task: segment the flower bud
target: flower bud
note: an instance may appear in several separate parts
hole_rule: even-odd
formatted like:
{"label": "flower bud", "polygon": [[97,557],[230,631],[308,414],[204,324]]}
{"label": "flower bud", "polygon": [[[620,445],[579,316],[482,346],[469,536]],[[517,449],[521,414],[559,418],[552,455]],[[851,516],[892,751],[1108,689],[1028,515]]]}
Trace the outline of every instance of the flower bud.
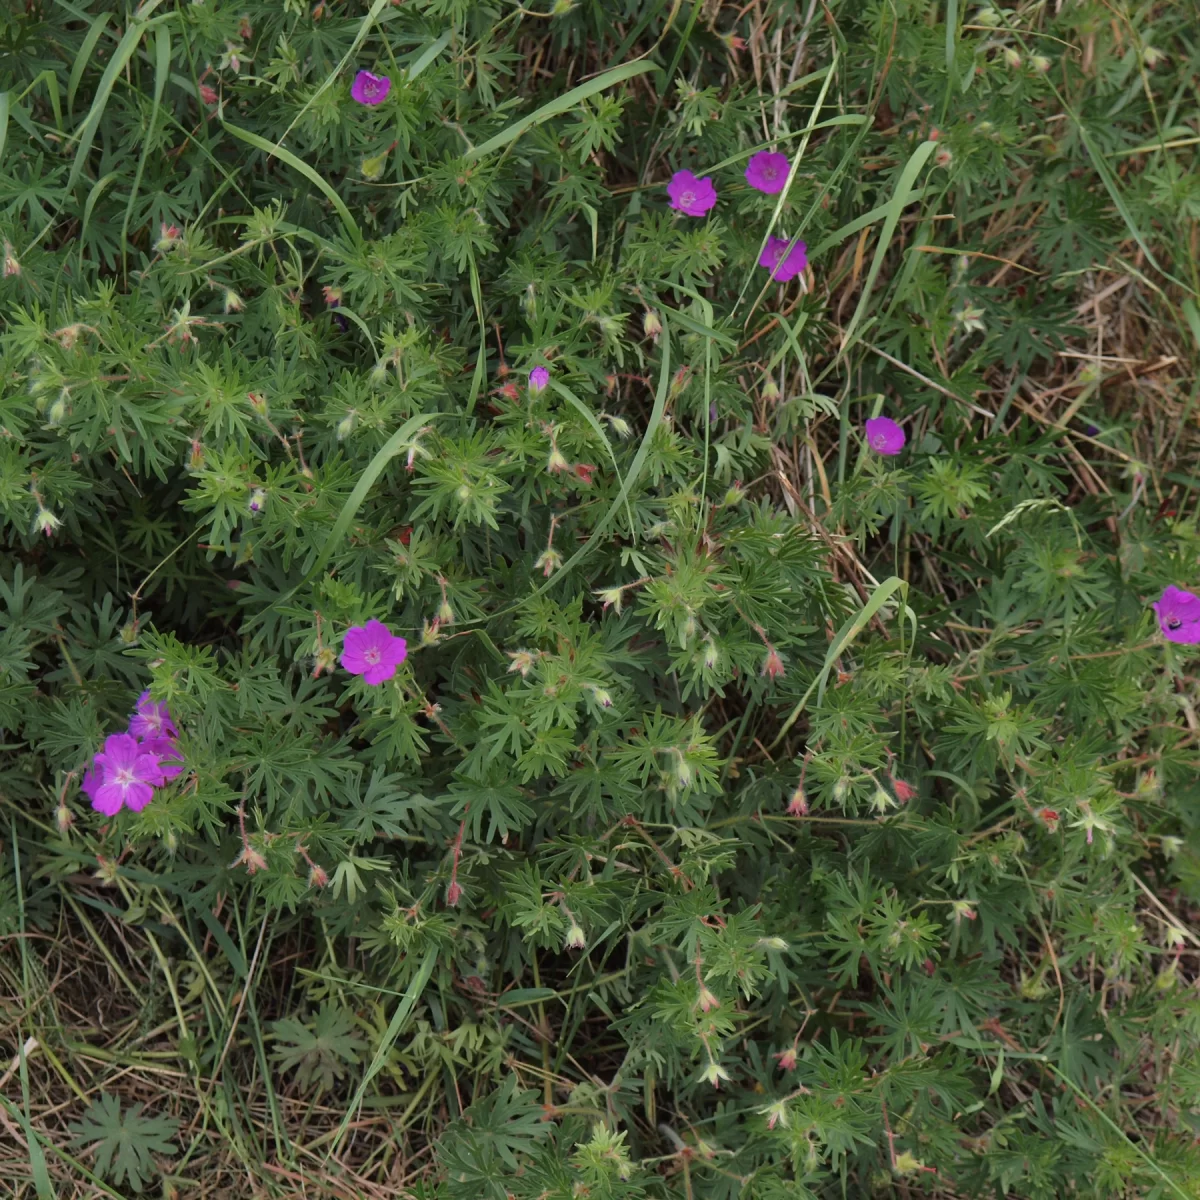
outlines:
{"label": "flower bud", "polygon": [[527,677],[535,661],[535,657],[533,653],[527,650],[520,650],[515,652],[507,652],[511,660],[508,672],[519,672],[523,678]]}
{"label": "flower bud", "polygon": [[762,398],[769,403],[774,403],[780,398],[781,392],[778,385],[773,377],[768,376],[763,382],[761,392]]}
{"label": "flower bud", "polygon": [[720,651],[714,640],[709,635],[705,640],[702,658],[702,663],[704,668],[711,671],[716,669],[720,662]]}
{"label": "flower bud", "polygon": [[718,1089],[721,1080],[728,1081],[731,1077],[725,1069],[715,1062],[710,1060],[702,1076],[705,1081]]}
{"label": "flower bud", "polygon": [[739,480],[728,488],[722,502],[722,507],[733,507],[739,505],[745,497],[746,493]]}
{"label": "flower bud", "polygon": [[661,320],[658,314],[653,310],[646,310],[643,319],[643,324],[644,336],[651,338],[656,342],[663,329]]}
{"label": "flower bud", "polygon": [[248,874],[252,875],[259,871],[267,870],[267,861],[262,854],[247,843],[243,847],[242,851],[232,866],[245,865]]}
{"label": "flower bud", "polygon": [[628,422],[624,419],[618,416],[604,414],[610,424],[614,432],[622,439],[629,437],[632,431]]}
{"label": "flower bud", "polygon": [[318,678],[323,674],[328,673],[332,674],[336,667],[336,651],[330,647],[320,647],[317,652],[315,658],[315,667],[313,673],[313,678]]}
{"label": "flower bud", "polygon": [[360,167],[361,174],[366,181],[373,182],[379,180],[383,174],[387,158],[387,150],[378,155],[365,157],[361,160]]}
{"label": "flower bud", "polygon": [[452,907],[457,906],[462,895],[462,888],[454,878],[447,887],[446,896],[446,904]]}
{"label": "flower bud", "polygon": [[603,708],[607,709],[612,707],[613,701],[609,692],[602,688],[594,686],[590,689],[596,702]]}
{"label": "flower bud", "polygon": [[835,802],[840,804],[844,802],[850,790],[850,779],[846,776],[841,776],[834,784],[832,790],[832,797]]}
{"label": "flower bud", "polygon": [[6,238],[3,243],[3,277],[15,277],[21,275],[22,269],[16,256],[14,248]]}
{"label": "flower bud", "polygon": [[1153,46],[1147,45],[1142,52],[1143,65],[1152,70],[1165,58],[1165,54]]}
{"label": "flower bud", "polygon": [[67,406],[65,400],[61,394],[51,405],[47,414],[47,423],[51,426],[56,426],[61,423],[67,412]]}
{"label": "flower bud", "polygon": [[905,803],[914,798],[917,794],[917,790],[905,781],[894,777],[891,781],[896,798],[901,803]]}
{"label": "flower bud", "polygon": [[1031,57],[1030,62],[1031,68],[1038,74],[1045,75],[1050,71],[1052,64],[1050,59],[1044,55],[1039,54]]}
{"label": "flower bud", "polygon": [[1173,836],[1163,836],[1160,840],[1160,844],[1165,857],[1171,859],[1175,857],[1183,847],[1183,839]]}
{"label": "flower bud", "polygon": [[622,610],[623,592],[623,587],[612,587],[610,588],[600,589],[594,592],[595,597],[601,601],[603,610],[612,607],[618,616]]}
{"label": "flower bud", "polygon": [[576,950],[585,948],[586,943],[586,939],[584,931],[578,924],[573,922],[568,930],[564,942],[564,948]]}
{"label": "flower bud", "polygon": [[55,825],[60,835],[66,836],[68,832],[74,823],[74,817],[71,811],[64,803],[60,803],[57,807],[55,813]]}
{"label": "flower bud", "polygon": [[232,289],[228,288],[224,290],[223,307],[226,314],[243,311],[245,307],[245,303],[242,297]]}
{"label": "flower bud", "polygon": [[561,554],[552,548],[547,548],[534,563],[535,569],[541,569],[544,576],[548,578],[553,572],[561,567],[563,562]]}
{"label": "flower bud", "polygon": [[1003,52],[1003,58],[1006,65],[1010,70],[1018,69],[1021,65],[1022,60],[1019,52],[1014,47],[1006,47]]}
{"label": "flower bud", "polygon": [[51,536],[62,523],[60,519],[43,506],[39,506],[33,527],[35,531],[39,531],[47,537]]}
{"label": "flower bud", "polygon": [[871,802],[871,807],[873,811],[881,814],[896,806],[896,802],[892,796],[881,786],[877,785],[873,794]]}
{"label": "flower bud", "polygon": [[437,611],[437,619],[440,624],[447,625],[453,625],[455,622],[455,613],[447,600],[444,597]]}
{"label": "flower bud", "polygon": [[807,815],[809,811],[809,807],[804,789],[802,783],[795,788],[787,807],[788,814],[794,816],[802,816]]}
{"label": "flower bud", "polygon": [[784,661],[773,646],[769,646],[761,670],[761,674],[769,679],[781,678],[785,673]]}
{"label": "flower bud", "polygon": [[254,489],[251,494],[248,506],[251,513],[256,514],[260,512],[265,505],[266,497],[266,491],[259,487]]}
{"label": "flower bud", "polygon": [[311,865],[308,880],[309,887],[323,888],[328,884],[329,880],[327,872],[320,866],[315,863]]}
{"label": "flower bud", "polygon": [[774,1055],[778,1061],[780,1070],[791,1070],[795,1068],[797,1064],[797,1052],[794,1046]]}
{"label": "flower bud", "polygon": [[179,228],[173,224],[162,222],[160,226],[160,237],[154,246],[155,250],[162,253],[174,248],[182,238]]}
{"label": "flower bud", "polygon": [[956,923],[960,923],[964,919],[973,921],[977,918],[977,913],[972,903],[966,900],[955,900],[952,906],[953,913]]}
{"label": "flower bud", "polygon": [[350,435],[354,428],[356,423],[356,410],[351,410],[338,424],[336,428],[337,441],[342,441]]}
{"label": "flower bud", "polygon": [[567,459],[556,446],[553,446],[550,453],[547,464],[547,471],[552,474],[557,474],[565,471],[569,469],[570,465]]}
{"label": "flower bud", "polygon": [[712,991],[702,984],[699,994],[698,1003],[702,1011],[706,1013],[720,1007],[720,1001]]}
{"label": "flower bud", "polygon": [[788,949],[788,944],[784,939],[777,936],[769,936],[757,940],[756,945],[765,949],[781,952]]}

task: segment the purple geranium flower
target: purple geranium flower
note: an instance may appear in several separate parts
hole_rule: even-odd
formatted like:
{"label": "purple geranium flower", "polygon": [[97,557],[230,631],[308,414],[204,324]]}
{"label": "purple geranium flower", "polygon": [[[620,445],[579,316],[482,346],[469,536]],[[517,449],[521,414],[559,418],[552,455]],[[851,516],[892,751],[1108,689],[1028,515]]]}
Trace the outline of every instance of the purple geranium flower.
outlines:
{"label": "purple geranium flower", "polygon": [[786,183],[790,167],[789,159],[783,154],[769,151],[761,151],[751,157],[745,171],[745,178],[752,187],[766,194],[777,194],[782,190]]}
{"label": "purple geranium flower", "polygon": [[667,187],[671,208],[693,217],[702,217],[715,206],[717,199],[716,190],[710,177],[697,178],[694,174],[688,171],[679,171],[674,174]]}
{"label": "purple geranium flower", "polygon": [[1153,607],[1163,636],[1169,641],[1181,644],[1200,644],[1200,596],[1169,584]]}
{"label": "purple geranium flower", "polygon": [[160,736],[145,739],[141,744],[144,752],[154,755],[159,761],[159,769],[165,781],[178,777],[183,771],[183,759],[177,744],[172,737]]}
{"label": "purple geranium flower", "polygon": [[372,618],[365,626],[350,627],[345,635],[343,653],[340,660],[343,667],[351,673],[362,675],[366,683],[375,686],[394,676],[397,668],[407,657],[407,647],[405,639],[392,634],[382,622]]}
{"label": "purple geranium flower", "polygon": [[899,455],[906,443],[906,435],[901,426],[890,418],[881,416],[868,419],[865,424],[866,435],[869,446],[879,454],[890,456]]}
{"label": "purple geranium flower", "polygon": [[351,88],[351,96],[356,102],[368,106],[374,106],[385,100],[389,93],[391,85],[390,77],[376,75],[366,70],[360,70],[356,75]]}
{"label": "purple geranium flower", "polygon": [[165,703],[152,701],[148,689],[138,697],[135,714],[131,719],[128,732],[137,738],[148,739],[161,737],[171,739],[179,736]]}
{"label": "purple geranium flower", "polygon": [[772,278],[780,282],[787,282],[804,271],[808,265],[805,242],[798,242],[784,255],[791,242],[786,238],[779,238],[772,235],[768,239],[767,244],[758,261],[759,265],[770,269]]}
{"label": "purple geranium flower", "polygon": [[529,385],[532,392],[537,393],[546,387],[549,381],[549,372],[547,368],[543,366],[537,366],[530,371],[529,378]]}
{"label": "purple geranium flower", "polygon": [[153,798],[153,789],[166,781],[156,754],[151,753],[130,734],[111,734],[104,743],[104,749],[95,756],[94,771],[97,767],[102,773],[102,780],[91,796],[93,808],[108,816],[114,816],[123,806],[138,812]]}

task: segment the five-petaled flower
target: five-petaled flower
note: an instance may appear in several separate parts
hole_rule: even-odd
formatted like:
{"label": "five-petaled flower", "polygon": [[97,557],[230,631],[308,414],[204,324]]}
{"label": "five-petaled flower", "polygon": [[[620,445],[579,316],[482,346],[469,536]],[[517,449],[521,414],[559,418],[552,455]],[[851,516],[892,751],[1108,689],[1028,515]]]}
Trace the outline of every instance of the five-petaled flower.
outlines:
{"label": "five-petaled flower", "polygon": [[352,674],[362,675],[367,685],[378,685],[393,677],[398,667],[407,658],[407,644],[404,638],[392,634],[384,624],[376,619],[371,619],[363,626],[354,626],[347,630],[344,641],[341,665]]}
{"label": "five-petaled flower", "polygon": [[757,264],[770,270],[772,278],[779,282],[787,282],[803,272],[808,266],[805,242],[799,241],[793,245],[789,239],[772,236],[768,237],[767,243],[758,260]]}
{"label": "five-petaled flower", "polygon": [[688,216],[697,217],[703,216],[715,206],[717,199],[715,187],[710,177],[697,178],[692,172],[681,170],[674,174],[667,187],[670,206]]}
{"label": "five-petaled flower", "polygon": [[887,456],[899,455],[906,443],[906,435],[902,427],[891,418],[880,416],[868,419],[865,424],[865,429],[868,445],[879,454]]}
{"label": "five-petaled flower", "polygon": [[[96,755],[94,770],[99,769],[101,778],[98,784],[92,781],[89,788],[94,808],[107,816],[115,815],[123,806],[138,812],[153,798],[153,787],[163,785],[165,779],[157,754],[151,752],[131,734],[111,734],[105,741],[103,750]],[[85,775],[85,785],[90,783]]]}
{"label": "five-petaled flower", "polygon": [[1153,606],[1161,632],[1168,641],[1180,644],[1200,644],[1200,596],[1170,584],[1164,590],[1161,597]]}
{"label": "five-petaled flower", "polygon": [[745,171],[745,177],[750,186],[766,194],[778,194],[783,188],[787,180],[790,166],[789,160],[784,154],[770,151],[760,151],[750,158]]}
{"label": "five-petaled flower", "polygon": [[366,70],[360,70],[356,75],[351,88],[351,96],[357,103],[368,106],[374,106],[384,101],[388,95],[391,87],[391,81],[389,77],[376,75]]}

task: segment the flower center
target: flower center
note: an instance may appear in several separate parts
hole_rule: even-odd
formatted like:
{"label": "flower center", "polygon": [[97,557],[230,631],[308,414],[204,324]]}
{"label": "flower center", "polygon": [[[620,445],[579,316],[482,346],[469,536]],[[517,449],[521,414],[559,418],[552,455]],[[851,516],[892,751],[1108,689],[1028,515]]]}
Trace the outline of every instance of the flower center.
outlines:
{"label": "flower center", "polygon": [[136,779],[132,770],[127,768],[117,770],[116,779],[117,784],[124,788],[128,788]]}
{"label": "flower center", "polygon": [[364,660],[370,665],[378,665],[381,660],[381,652],[377,649],[373,648],[364,652]]}
{"label": "flower center", "polygon": [[1166,625],[1168,629],[1174,630],[1180,628],[1182,624],[1182,620],[1177,617],[1172,617],[1167,620]]}
{"label": "flower center", "polygon": [[690,207],[694,205],[696,200],[695,193],[692,191],[685,191],[681,196],[681,204],[685,207]]}

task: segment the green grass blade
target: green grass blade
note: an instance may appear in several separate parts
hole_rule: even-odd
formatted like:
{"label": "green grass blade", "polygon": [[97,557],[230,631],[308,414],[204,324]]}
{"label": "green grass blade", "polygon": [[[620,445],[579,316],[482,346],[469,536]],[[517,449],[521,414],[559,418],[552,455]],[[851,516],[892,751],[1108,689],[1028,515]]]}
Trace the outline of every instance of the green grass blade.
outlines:
{"label": "green grass blade", "polygon": [[543,105],[533,112],[519,119],[485,142],[467,151],[464,157],[469,161],[484,157],[506,146],[537,125],[564,113],[589,97],[636,76],[656,69],[654,63],[642,61],[625,63],[602,74]]}
{"label": "green grass blade", "polygon": [[878,277],[913,184],[937,145],[933,140],[927,140],[919,145],[910,157],[898,179],[891,199],[885,207],[886,215],[874,256],[853,315],[843,335],[839,356],[843,356],[852,343],[853,335],[866,311],[874,285]]}
{"label": "green grass blade", "polygon": [[155,32],[155,52],[156,62],[152,108],[147,131],[142,148],[122,223],[121,238],[121,247],[123,264],[126,251],[129,225],[143,175],[148,154],[155,130],[166,82],[169,74],[171,51],[170,29],[165,25],[160,25]]}
{"label": "green grass blade", "polygon": [[418,77],[447,47],[450,43],[453,31],[448,29],[421,52],[410,68],[405,68],[405,79],[410,82]]}
{"label": "green grass blade", "polygon": [[66,96],[68,112],[73,112],[75,96],[83,74],[91,59],[97,43],[103,33],[112,13],[107,11],[98,14],[92,22],[76,56],[68,80]]}
{"label": "green grass blade", "polygon": [[110,172],[98,180],[91,188],[85,204],[80,229],[79,242],[78,269],[82,275],[86,246],[86,234],[94,208],[103,193],[118,177],[118,172]]}
{"label": "green grass blade", "polygon": [[[872,209],[842,226],[825,237],[811,252],[811,257],[815,259],[837,246],[848,237],[885,218],[890,210],[890,202]],[[901,201],[901,206],[906,208],[909,204],[923,200],[931,189],[924,187],[911,190]]]}
{"label": "green grass blade", "polygon": [[10,100],[8,91],[0,92],[0,161],[3,161],[4,150],[7,136]]}
{"label": "green grass blade", "polygon": [[341,218],[344,226],[354,240],[361,242],[362,238],[359,226],[337,191],[310,165],[282,146],[222,120],[222,127],[241,140],[271,156],[276,157],[301,174],[316,186],[330,201]]}
{"label": "green grass blade", "polygon": [[[553,379],[551,385],[554,391],[563,396],[584,418],[603,444],[612,463],[619,485],[623,485],[623,479],[612,446],[599,421],[590,408],[584,404],[567,386]],[[626,509],[632,535],[635,528],[632,512],[626,499]]]}
{"label": "green grass blade", "polygon": [[[875,590],[865,606],[844,623],[829,647],[821,670],[809,686],[783,725],[769,749],[774,749],[783,739],[803,711],[813,691],[817,690],[817,704],[821,703],[828,678],[837,659],[857,637],[892,595],[900,589],[907,593],[907,582],[895,575],[882,582]],[[916,613],[905,603],[903,613],[911,622],[915,642],[917,628]]]}
{"label": "green grass blade", "polygon": [[381,1069],[391,1049],[424,991],[431,977],[437,961],[437,950],[430,950],[426,954],[414,978],[404,994],[351,1101],[327,1151],[326,1160],[335,1153],[351,1121],[359,1111],[368,1086]]}

